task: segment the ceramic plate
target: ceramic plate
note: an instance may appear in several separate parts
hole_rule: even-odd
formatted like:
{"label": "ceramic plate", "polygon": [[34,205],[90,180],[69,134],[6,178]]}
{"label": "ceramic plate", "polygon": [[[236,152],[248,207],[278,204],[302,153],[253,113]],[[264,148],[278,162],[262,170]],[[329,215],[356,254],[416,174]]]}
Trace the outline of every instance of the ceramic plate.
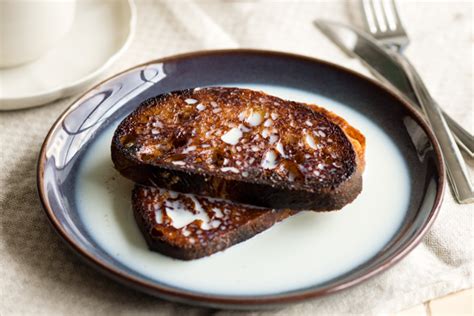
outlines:
{"label": "ceramic plate", "polygon": [[[239,308],[268,307],[326,295],[353,286],[390,267],[416,246],[433,221],[441,202],[445,179],[439,148],[425,122],[401,100],[378,84],[354,72],[326,62],[307,57],[275,52],[248,50],[226,50],[194,53],[166,58],[138,66],[105,81],[83,95],[58,119],[45,140],[38,164],[38,188],[47,215],[56,230],[77,253],[92,265],[118,281],[150,294],[176,301],[216,307]],[[251,239],[212,256],[188,262],[172,259],[149,250],[134,221],[130,204],[131,182],[120,176],[113,168],[110,158],[110,141],[115,128],[120,121],[147,98],[174,90],[215,85],[253,88],[287,99],[318,104],[339,114],[364,133],[367,139],[366,162],[363,191],[355,201],[339,211],[326,213],[301,212]]]}
{"label": "ceramic plate", "polygon": [[2,87],[0,91],[0,110],[7,110],[25,108],[45,104],[60,98],[69,96],[82,91],[108,69],[118,57],[130,44],[134,33],[136,21],[136,10],[133,0],[102,1],[94,0],[90,1],[78,1],[76,7],[75,18],[71,29],[57,45],[40,58],[30,63],[16,67],[0,69],[0,76]]}

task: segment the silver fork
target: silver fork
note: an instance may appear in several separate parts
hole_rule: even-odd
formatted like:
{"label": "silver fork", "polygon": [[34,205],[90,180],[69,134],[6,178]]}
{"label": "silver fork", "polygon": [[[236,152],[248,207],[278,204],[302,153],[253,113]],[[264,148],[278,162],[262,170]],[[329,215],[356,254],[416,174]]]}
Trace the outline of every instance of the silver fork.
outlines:
{"label": "silver fork", "polygon": [[399,17],[395,4],[393,0],[386,1],[382,0],[362,0],[363,8],[367,26],[368,29],[372,35],[376,39],[385,46],[400,52],[409,44],[409,39]]}
{"label": "silver fork", "polygon": [[[409,38],[400,20],[394,0],[362,0],[363,10],[370,33],[392,53],[392,56],[398,60],[404,69],[416,95],[419,102],[423,109],[435,135],[440,145],[447,168],[448,176],[455,196],[459,203],[470,203],[474,202],[474,194],[472,185],[470,181],[466,165],[446,120],[439,106],[431,96],[416,70],[402,53],[409,43]],[[466,132],[468,137],[472,140],[472,136]]]}
{"label": "silver fork", "polygon": [[[409,38],[402,24],[395,4],[393,0],[380,0],[376,1],[368,0],[362,0],[364,14],[366,18],[365,20],[367,28],[372,35],[376,39],[391,52],[394,52],[395,58],[399,59],[404,56],[399,56],[409,43]],[[474,157],[474,136],[471,134],[448,115],[447,113],[443,112],[444,117],[448,125],[453,132],[455,137],[459,140],[458,145],[462,146],[471,157]]]}

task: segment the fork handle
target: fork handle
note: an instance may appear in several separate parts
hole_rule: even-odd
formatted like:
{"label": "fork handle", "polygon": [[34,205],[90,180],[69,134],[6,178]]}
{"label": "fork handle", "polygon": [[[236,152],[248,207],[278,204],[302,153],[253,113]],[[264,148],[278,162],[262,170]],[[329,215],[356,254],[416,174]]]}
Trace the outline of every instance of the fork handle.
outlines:
{"label": "fork handle", "polygon": [[[457,143],[464,151],[470,158],[474,158],[474,135],[470,134],[467,130],[454,120],[451,116],[441,109],[443,115],[448,125],[452,132]],[[407,97],[417,105],[421,107],[417,96],[412,83],[407,75],[408,82],[406,88],[403,92]],[[388,52],[390,56],[396,60],[404,69],[406,73],[407,71],[406,67],[402,64],[404,63],[403,59],[407,59],[401,53],[392,50]],[[413,68],[413,66],[410,67]]]}
{"label": "fork handle", "polygon": [[[456,142],[460,147],[471,159],[474,158],[474,136],[470,134],[467,130],[454,120],[450,115],[443,111],[441,111],[449,127],[453,133]],[[378,72],[370,67],[370,65],[367,66],[373,75],[386,85],[390,87],[390,89],[397,93],[400,98],[413,105],[414,110],[422,110],[415,92],[406,90],[403,91],[395,86],[382,75]],[[412,90],[412,86],[406,88]],[[398,61],[398,57],[394,59]],[[423,115],[425,113],[419,112]]]}
{"label": "fork handle", "polygon": [[442,111],[444,117],[449,127],[453,133],[457,143],[471,158],[474,158],[474,136],[468,132],[458,123],[449,116],[446,112]]}
{"label": "fork handle", "polygon": [[[375,69],[369,64],[365,64],[372,74],[407,102],[413,105],[416,110],[421,108],[418,98],[410,81],[402,64],[403,55],[394,50],[384,51],[389,54],[405,72],[405,78],[399,79],[401,84],[396,86],[383,75]],[[464,152],[472,159],[474,158],[474,136],[458,123],[450,116],[446,112],[442,111],[442,113],[449,127],[453,133],[457,143]]]}
{"label": "fork handle", "polygon": [[465,162],[458,147],[455,142],[454,136],[449,128],[447,123],[437,102],[433,99],[416,70],[408,60],[404,56],[399,54],[398,59],[400,63],[406,72],[424,112],[440,145],[447,169],[448,177],[452,186],[454,194],[459,203],[474,203],[474,191],[470,180]]}

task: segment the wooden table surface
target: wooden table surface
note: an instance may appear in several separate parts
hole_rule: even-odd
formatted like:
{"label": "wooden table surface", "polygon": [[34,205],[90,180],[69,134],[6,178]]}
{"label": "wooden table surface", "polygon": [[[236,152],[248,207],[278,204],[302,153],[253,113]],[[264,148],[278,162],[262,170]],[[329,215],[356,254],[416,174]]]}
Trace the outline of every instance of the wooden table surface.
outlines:
{"label": "wooden table surface", "polygon": [[444,315],[454,316],[465,315],[474,315],[474,311],[473,307],[474,303],[474,293],[473,289],[469,289],[454,293],[441,298],[435,299],[399,312],[396,316],[439,316]]}

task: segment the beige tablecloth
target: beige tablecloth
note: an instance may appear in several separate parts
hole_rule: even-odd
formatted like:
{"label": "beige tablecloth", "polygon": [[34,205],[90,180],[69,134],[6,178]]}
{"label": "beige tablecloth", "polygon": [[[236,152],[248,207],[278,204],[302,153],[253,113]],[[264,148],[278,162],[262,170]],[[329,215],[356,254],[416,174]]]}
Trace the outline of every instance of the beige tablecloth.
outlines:
{"label": "beige tablecloth", "polygon": [[[206,315],[217,311],[174,304],[133,291],[110,280],[84,264],[65,246],[48,224],[37,197],[35,179],[35,162],[43,139],[54,120],[72,102],[70,98],[39,108],[0,114],[0,211],[0,315],[21,314],[66,314],[70,315],[115,314]],[[346,57],[317,30],[313,28],[312,21],[315,17],[358,23],[357,1],[216,1],[149,1],[138,2],[138,29],[133,43],[108,74],[114,73],[141,62],[177,53],[203,49],[236,47],[261,48],[294,52],[322,58],[364,72],[357,62]],[[394,312],[442,295],[472,286],[473,207],[456,205],[448,189],[439,217],[421,245],[393,268],[361,285],[326,298],[313,300],[276,311],[278,315],[296,315]],[[456,2],[446,1],[402,2],[400,6],[401,14],[412,40],[407,53],[422,75],[435,97],[452,116],[472,131],[473,118],[472,61],[472,1]],[[254,312],[255,316],[271,312]],[[229,310],[216,313],[229,314]]]}

